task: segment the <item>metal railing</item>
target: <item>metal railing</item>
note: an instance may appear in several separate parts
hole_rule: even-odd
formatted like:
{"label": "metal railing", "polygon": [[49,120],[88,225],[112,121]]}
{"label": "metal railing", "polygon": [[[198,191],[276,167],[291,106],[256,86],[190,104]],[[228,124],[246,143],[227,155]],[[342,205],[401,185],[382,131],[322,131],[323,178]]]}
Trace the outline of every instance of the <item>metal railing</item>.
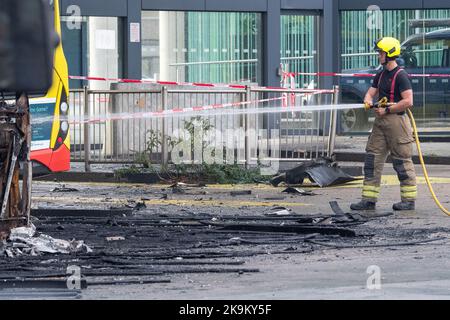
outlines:
{"label": "metal railing", "polygon": [[[101,163],[141,163],[145,160],[155,164],[164,164],[173,163],[176,159],[185,163],[195,163],[207,161],[206,153],[217,159],[249,166],[263,159],[273,161],[300,161],[333,154],[336,129],[336,111],[288,111],[290,106],[336,104],[339,93],[338,86],[333,90],[317,92],[301,89],[270,89],[256,88],[220,90],[212,88],[198,90],[161,87],[148,90],[91,90],[87,88],[80,90],[70,90],[71,119],[71,161],[84,162],[86,171],[90,171],[90,164]],[[278,107],[284,112],[266,113],[263,108]],[[209,106],[200,112],[198,106]],[[200,135],[200,140],[195,140],[196,134]]]}

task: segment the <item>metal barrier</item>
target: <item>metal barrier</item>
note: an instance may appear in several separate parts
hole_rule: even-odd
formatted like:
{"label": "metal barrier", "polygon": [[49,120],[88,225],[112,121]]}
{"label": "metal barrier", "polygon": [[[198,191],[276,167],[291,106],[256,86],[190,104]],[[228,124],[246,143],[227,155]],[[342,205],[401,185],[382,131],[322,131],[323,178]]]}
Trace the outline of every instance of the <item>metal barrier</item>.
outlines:
{"label": "metal barrier", "polygon": [[[79,123],[75,124],[73,122],[70,126],[70,133],[71,149],[71,161],[84,161],[84,158],[81,153],[84,152],[84,124]],[[84,90],[80,89],[76,89],[74,90],[70,90],[69,98],[70,108],[70,115],[77,118],[84,114],[84,96],[85,98]]]}
{"label": "metal barrier", "polygon": [[[336,130],[337,116],[336,110],[325,110],[321,111],[293,111],[282,112],[278,114],[260,116],[258,120],[267,121],[264,127],[272,129],[279,130],[278,141],[279,139],[279,159],[282,161],[293,161],[314,159],[323,156],[328,156],[333,153]],[[281,110],[284,106],[288,110],[290,105],[312,105],[337,104],[339,94],[337,86],[332,93],[312,92],[310,90],[296,89],[277,90],[267,89],[256,89],[252,90],[253,99],[259,100],[265,97],[271,98],[283,95],[287,100],[282,100]]]}
{"label": "metal barrier", "polygon": [[[90,164],[99,163],[143,163],[166,164],[178,161],[185,163],[200,163],[209,161],[253,165],[263,160],[270,161],[295,161],[313,159],[322,156],[328,156],[333,153],[336,130],[336,110],[312,111],[288,111],[289,106],[302,105],[337,104],[339,92],[338,87],[328,91],[314,91],[303,89],[274,89],[256,88],[220,90],[212,88],[198,90],[161,87],[149,90],[91,90],[87,88],[70,91],[71,119],[86,119],[82,121],[71,121],[71,161],[84,162],[86,171],[90,171]],[[268,113],[263,112],[268,107],[286,108],[286,112]],[[149,116],[150,113],[160,113],[166,116]],[[199,106],[209,106],[205,110],[198,112]],[[251,113],[243,110],[250,109]]]}

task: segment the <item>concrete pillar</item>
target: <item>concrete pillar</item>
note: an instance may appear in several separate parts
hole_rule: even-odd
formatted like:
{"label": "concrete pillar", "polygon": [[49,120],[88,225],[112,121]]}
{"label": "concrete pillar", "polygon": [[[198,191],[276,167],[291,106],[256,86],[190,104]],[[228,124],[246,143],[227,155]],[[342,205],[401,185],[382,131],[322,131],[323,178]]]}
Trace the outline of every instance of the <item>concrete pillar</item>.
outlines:
{"label": "concrete pillar", "polygon": [[268,0],[267,3],[268,10],[263,15],[263,50],[263,81],[262,85],[269,86],[280,86],[280,78],[278,74],[278,70],[280,65],[281,56],[280,52],[281,38],[281,19],[280,15],[281,9],[280,0]]}
{"label": "concrete pillar", "polygon": [[141,31],[142,26],[141,21],[141,11],[142,5],[141,0],[127,0],[127,17],[125,18],[124,33],[124,54],[123,77],[131,79],[142,79],[142,56],[141,45],[142,41],[141,36],[142,32]]}
{"label": "concrete pillar", "polygon": [[[333,0],[324,0],[323,9],[323,13],[321,17],[320,29],[320,37],[321,35],[319,53],[320,57],[319,70],[321,72],[340,72],[341,59],[340,40],[341,42],[340,29],[339,1]],[[332,89],[334,85],[338,85],[339,77],[319,77],[319,87],[321,88]]]}

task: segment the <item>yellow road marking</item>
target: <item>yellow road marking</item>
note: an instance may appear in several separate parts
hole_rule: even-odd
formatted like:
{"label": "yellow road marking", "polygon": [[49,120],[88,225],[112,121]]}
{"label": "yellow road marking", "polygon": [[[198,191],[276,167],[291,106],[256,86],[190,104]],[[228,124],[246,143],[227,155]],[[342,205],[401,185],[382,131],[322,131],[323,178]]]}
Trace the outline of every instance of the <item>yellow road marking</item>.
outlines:
{"label": "yellow road marking", "polygon": [[[97,186],[106,186],[113,187],[122,186],[130,188],[131,187],[137,187],[158,188],[167,187],[170,185],[168,184],[150,184],[138,183],[116,182],[74,182],[71,181],[67,182],[61,182],[58,184],[71,185],[76,185]],[[39,184],[46,185],[53,185],[57,184],[53,181],[38,181],[34,180],[33,183],[39,185]]]}
{"label": "yellow road marking", "polygon": [[[115,182],[114,183],[110,182],[64,182],[60,184],[69,185],[76,185],[97,186],[101,186],[114,187],[121,186],[129,188],[141,187],[143,188],[156,189],[167,188],[173,184],[162,183],[150,184],[139,183]],[[208,184],[204,187],[187,187],[194,189],[198,188],[217,189],[231,190],[238,189],[274,189],[274,187],[270,185],[262,184]],[[55,185],[55,182],[51,181],[33,181],[33,184],[51,185]]]}
{"label": "yellow road marking", "polygon": [[[114,187],[121,186],[129,188],[142,188],[155,189],[168,188],[170,184],[156,184],[128,183],[120,182],[116,183],[92,182],[65,182],[64,185],[75,185],[98,186],[109,186]],[[209,184],[203,189],[222,190],[239,190],[243,189],[262,190],[280,190],[286,188],[285,186],[281,187],[274,187],[270,185],[262,184]],[[398,185],[400,184],[396,175],[382,175],[381,185],[389,186]],[[362,179],[345,184],[331,187],[326,188],[358,188],[362,187],[363,183],[362,177],[358,177]],[[450,184],[450,177],[430,177],[432,184]],[[301,188],[308,189],[321,189],[320,187],[309,184],[301,185]],[[423,176],[417,176],[417,184],[425,184],[426,182]],[[54,185],[56,182],[42,181],[34,181],[35,184],[45,184]],[[196,189],[196,187],[191,187],[192,189]]]}
{"label": "yellow road marking", "polygon": [[[398,178],[396,175],[384,175],[386,176],[382,176],[381,182],[381,186],[395,186],[400,185]],[[327,188],[362,188],[363,184],[363,180],[357,180],[359,181],[354,181],[346,184],[344,185],[329,187]],[[431,177],[430,180],[432,184],[450,184],[450,178],[444,177]],[[420,176],[418,176],[416,181],[418,185],[421,185],[426,184],[425,178]],[[311,189],[319,189],[318,187],[314,187]]]}

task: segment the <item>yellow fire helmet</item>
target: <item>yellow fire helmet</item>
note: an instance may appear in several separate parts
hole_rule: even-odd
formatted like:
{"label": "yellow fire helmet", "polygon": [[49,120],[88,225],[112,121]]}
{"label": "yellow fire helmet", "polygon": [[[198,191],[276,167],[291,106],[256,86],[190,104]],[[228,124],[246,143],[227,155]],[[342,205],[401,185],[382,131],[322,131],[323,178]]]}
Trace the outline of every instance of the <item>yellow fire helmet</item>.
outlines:
{"label": "yellow fire helmet", "polygon": [[381,51],[386,52],[387,56],[387,58],[395,58],[399,56],[401,52],[401,46],[400,41],[396,39],[391,37],[384,37],[375,41],[375,50],[377,51]]}

